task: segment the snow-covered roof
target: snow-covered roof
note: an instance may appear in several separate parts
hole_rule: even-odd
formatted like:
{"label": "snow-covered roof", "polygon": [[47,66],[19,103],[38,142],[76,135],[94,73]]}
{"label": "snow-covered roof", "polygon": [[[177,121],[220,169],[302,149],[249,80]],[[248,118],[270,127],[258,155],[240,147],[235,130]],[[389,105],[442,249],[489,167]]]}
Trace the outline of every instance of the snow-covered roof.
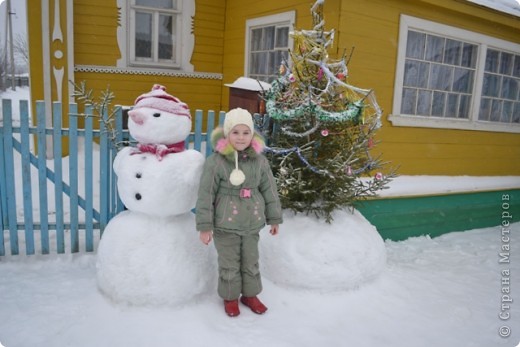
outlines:
{"label": "snow-covered roof", "polygon": [[483,6],[502,12],[510,14],[520,18],[520,1],[516,0],[467,0],[470,2]]}
{"label": "snow-covered roof", "polygon": [[234,88],[254,91],[258,91],[267,90],[271,88],[270,84],[265,82],[259,81],[258,80],[246,77],[239,77],[239,78],[235,80],[232,84],[226,84],[224,85],[230,87]]}

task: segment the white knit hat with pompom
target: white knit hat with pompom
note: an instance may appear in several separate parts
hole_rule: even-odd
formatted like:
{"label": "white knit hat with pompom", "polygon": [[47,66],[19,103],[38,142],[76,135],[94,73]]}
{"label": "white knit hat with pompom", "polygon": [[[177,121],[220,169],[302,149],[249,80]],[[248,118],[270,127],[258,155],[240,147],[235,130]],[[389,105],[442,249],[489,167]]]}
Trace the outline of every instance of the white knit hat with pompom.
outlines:
{"label": "white knit hat with pompom", "polygon": [[[227,137],[232,128],[237,125],[242,124],[248,126],[252,133],[254,133],[254,125],[251,113],[244,109],[240,108],[236,108],[229,111],[226,115],[223,126],[223,132],[225,137]],[[234,151],[235,163],[235,169],[232,170],[229,180],[232,185],[237,186],[241,185],[245,180],[245,175],[242,170],[238,169],[238,154],[236,150]]]}
{"label": "white knit hat with pompom", "polygon": [[227,137],[232,128],[237,125],[242,124],[248,126],[253,133],[254,131],[254,125],[252,116],[250,112],[244,109],[240,108],[235,108],[226,113],[226,116],[224,121],[223,128],[224,136]]}

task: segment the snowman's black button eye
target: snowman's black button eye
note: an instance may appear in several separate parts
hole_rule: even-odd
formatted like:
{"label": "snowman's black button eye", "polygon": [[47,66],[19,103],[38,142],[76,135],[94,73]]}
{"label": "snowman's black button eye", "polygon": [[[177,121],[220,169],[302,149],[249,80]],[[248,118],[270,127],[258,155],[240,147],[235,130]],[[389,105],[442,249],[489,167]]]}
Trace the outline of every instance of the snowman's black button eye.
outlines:
{"label": "snowman's black button eye", "polygon": [[142,177],[142,174],[140,173],[136,173],[135,177],[139,179],[140,178]]}
{"label": "snowman's black button eye", "polygon": [[153,117],[159,117],[162,115],[159,113],[155,113],[154,112]]}
{"label": "snowman's black button eye", "polygon": [[135,195],[136,200],[141,200],[142,197],[141,194],[138,193],[136,194]]}

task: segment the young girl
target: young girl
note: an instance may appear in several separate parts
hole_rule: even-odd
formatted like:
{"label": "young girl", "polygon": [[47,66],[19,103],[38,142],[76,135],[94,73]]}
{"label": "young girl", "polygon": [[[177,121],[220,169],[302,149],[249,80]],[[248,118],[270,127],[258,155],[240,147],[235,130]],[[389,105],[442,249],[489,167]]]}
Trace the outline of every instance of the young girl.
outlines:
{"label": "young girl", "polygon": [[211,135],[211,141],[215,152],[206,159],[200,184],[196,209],[196,219],[197,229],[200,233],[200,240],[207,245],[213,240],[217,251],[219,272],[218,294],[224,301],[225,312],[232,317],[240,314],[238,299],[257,314],[262,314],[268,309],[257,297],[262,288],[258,262],[259,258],[258,246],[259,232],[266,224],[270,225],[270,233],[275,236],[282,221],[282,212],[275,181],[267,159],[261,153],[264,147],[263,139],[255,132],[251,114],[246,110],[239,108],[228,111],[222,128],[215,129]]}

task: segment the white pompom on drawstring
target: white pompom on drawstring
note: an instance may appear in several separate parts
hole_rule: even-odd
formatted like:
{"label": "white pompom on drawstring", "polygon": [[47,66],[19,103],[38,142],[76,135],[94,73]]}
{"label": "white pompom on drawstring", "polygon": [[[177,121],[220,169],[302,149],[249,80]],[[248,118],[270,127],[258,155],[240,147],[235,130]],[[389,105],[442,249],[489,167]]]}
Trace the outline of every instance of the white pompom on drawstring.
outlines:
{"label": "white pompom on drawstring", "polygon": [[245,176],[243,172],[239,169],[233,169],[230,175],[230,177],[229,179],[231,184],[235,186],[241,185],[245,180]]}
{"label": "white pompom on drawstring", "polygon": [[233,169],[230,175],[229,180],[232,185],[237,186],[242,184],[245,180],[245,174],[238,167],[238,155],[237,151],[234,151],[235,163],[235,169]]}

